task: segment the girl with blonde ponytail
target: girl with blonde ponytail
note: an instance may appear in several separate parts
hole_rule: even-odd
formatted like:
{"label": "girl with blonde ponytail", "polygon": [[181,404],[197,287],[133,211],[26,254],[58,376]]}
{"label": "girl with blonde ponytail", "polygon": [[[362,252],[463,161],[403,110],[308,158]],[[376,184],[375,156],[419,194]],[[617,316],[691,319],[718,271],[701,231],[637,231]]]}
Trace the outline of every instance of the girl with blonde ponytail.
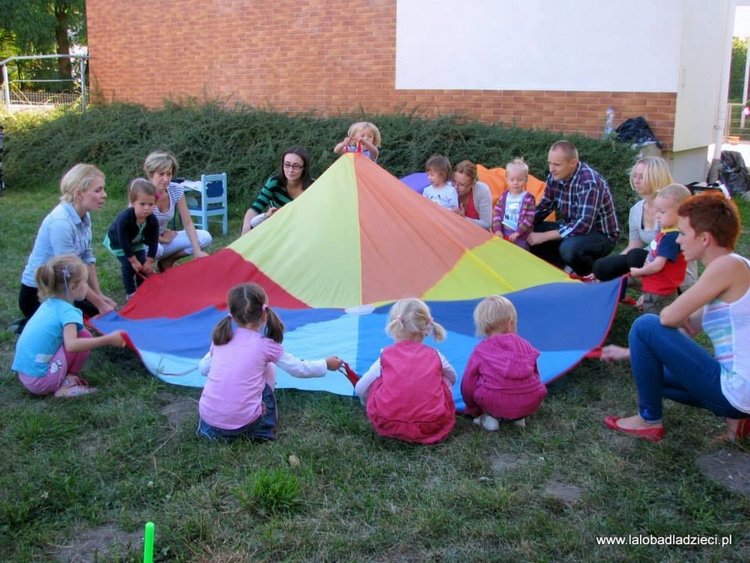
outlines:
{"label": "girl with blonde ponytail", "polygon": [[445,339],[445,330],[440,324],[434,321],[427,305],[419,299],[409,298],[397,301],[390,310],[386,333],[395,340],[395,344],[384,349],[380,356],[355,386],[355,392],[366,406],[367,415],[377,433],[383,436],[416,443],[432,444],[444,440],[455,425],[455,406],[451,389],[456,380],[455,370],[441,353],[422,342],[426,337],[432,335],[437,342]]}

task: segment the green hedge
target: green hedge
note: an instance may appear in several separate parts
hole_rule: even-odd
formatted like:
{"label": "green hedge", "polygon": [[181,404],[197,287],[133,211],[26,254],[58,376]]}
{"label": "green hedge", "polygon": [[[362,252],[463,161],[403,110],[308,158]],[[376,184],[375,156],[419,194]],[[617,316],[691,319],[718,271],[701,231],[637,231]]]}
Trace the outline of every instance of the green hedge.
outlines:
{"label": "green hedge", "polygon": [[83,113],[67,112],[45,117],[20,114],[6,118],[6,177],[10,187],[55,182],[67,168],[78,162],[89,162],[97,165],[107,174],[110,197],[117,197],[117,185],[124,187],[129,178],[142,174],[141,166],[146,153],[160,147],[174,152],[180,163],[179,176],[196,177],[202,172],[227,171],[230,183],[230,200],[233,216],[243,212],[262,183],[277,168],[280,151],[292,144],[301,144],[311,150],[314,175],[319,175],[336,159],[331,149],[345,134],[351,122],[362,120],[373,121],[380,128],[383,139],[379,164],[396,176],[420,170],[429,156],[435,153],[445,154],[454,164],[467,158],[489,167],[504,166],[512,157],[523,156],[529,164],[532,175],[545,178],[547,152],[551,143],[565,136],[577,145],[582,158],[605,176],[614,190],[619,216],[624,220],[634,197],[628,186],[627,172],[635,157],[635,151],[627,145],[575,135],[486,124],[451,116],[430,120],[411,115],[350,115],[325,118],[309,114],[292,116],[239,106],[228,110],[212,103],[170,104],[155,110],[132,104],[114,104],[91,108]]}

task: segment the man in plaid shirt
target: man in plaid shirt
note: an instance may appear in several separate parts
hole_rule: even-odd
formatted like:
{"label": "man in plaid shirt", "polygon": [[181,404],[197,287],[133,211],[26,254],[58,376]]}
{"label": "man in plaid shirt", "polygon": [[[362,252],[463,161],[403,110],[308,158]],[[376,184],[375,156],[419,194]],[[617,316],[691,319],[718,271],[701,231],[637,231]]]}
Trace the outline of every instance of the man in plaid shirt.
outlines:
{"label": "man in plaid shirt", "polygon": [[[569,267],[572,271],[572,277],[587,279],[592,276],[592,267],[595,260],[609,254],[613,249],[620,233],[611,192],[605,179],[586,163],[580,162],[576,147],[568,141],[562,140],[554,143],[548,152],[548,164],[550,172],[546,180],[544,196],[537,206],[534,223],[535,228],[528,238],[531,252],[546,261],[561,268]],[[556,211],[557,221],[543,221],[552,211]]]}

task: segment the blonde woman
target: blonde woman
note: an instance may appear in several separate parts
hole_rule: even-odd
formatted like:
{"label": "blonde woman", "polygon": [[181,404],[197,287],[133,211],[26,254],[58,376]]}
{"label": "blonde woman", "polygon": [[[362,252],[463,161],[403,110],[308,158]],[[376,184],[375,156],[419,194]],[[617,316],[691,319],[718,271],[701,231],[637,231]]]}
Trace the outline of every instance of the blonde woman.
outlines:
{"label": "blonde woman", "polygon": [[654,204],[654,200],[659,189],[674,183],[667,162],[661,158],[652,156],[642,158],[636,162],[630,173],[630,185],[640,198],[630,209],[628,222],[629,228],[628,244],[619,255],[606,256],[595,261],[593,268],[593,272],[597,279],[604,281],[611,280],[629,273],[632,267],[639,268],[643,266],[648,255],[648,246],[654,239],[659,232],[659,227],[656,222]]}
{"label": "blonde woman", "polygon": [[101,209],[106,201],[107,195],[104,188],[105,176],[97,167],[89,164],[77,164],[63,176],[60,185],[61,196],[60,202],[43,220],[36,237],[34,245],[22,275],[19,297],[19,307],[24,317],[18,324],[20,330],[40,306],[37,283],[35,277],[37,269],[54,257],[66,254],[72,254],[80,258],[86,266],[88,271],[86,291],[82,299],[74,300],[74,305],[87,316],[91,316],[112,311],[117,304],[101,292],[96,270],[96,262],[92,248],[92,227],[90,212]]}

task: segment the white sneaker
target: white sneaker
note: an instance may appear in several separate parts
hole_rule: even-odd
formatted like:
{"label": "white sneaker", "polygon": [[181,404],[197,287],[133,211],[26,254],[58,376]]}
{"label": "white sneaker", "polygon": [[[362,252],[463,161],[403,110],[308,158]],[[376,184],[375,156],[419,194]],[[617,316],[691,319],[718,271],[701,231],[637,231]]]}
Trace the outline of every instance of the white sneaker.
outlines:
{"label": "white sneaker", "polygon": [[473,422],[488,431],[497,431],[499,428],[499,421],[490,415],[485,414],[478,417],[474,418]]}
{"label": "white sneaker", "polygon": [[526,428],[526,420],[525,418],[522,418],[518,419],[513,421],[513,422],[515,426],[522,427]]}

